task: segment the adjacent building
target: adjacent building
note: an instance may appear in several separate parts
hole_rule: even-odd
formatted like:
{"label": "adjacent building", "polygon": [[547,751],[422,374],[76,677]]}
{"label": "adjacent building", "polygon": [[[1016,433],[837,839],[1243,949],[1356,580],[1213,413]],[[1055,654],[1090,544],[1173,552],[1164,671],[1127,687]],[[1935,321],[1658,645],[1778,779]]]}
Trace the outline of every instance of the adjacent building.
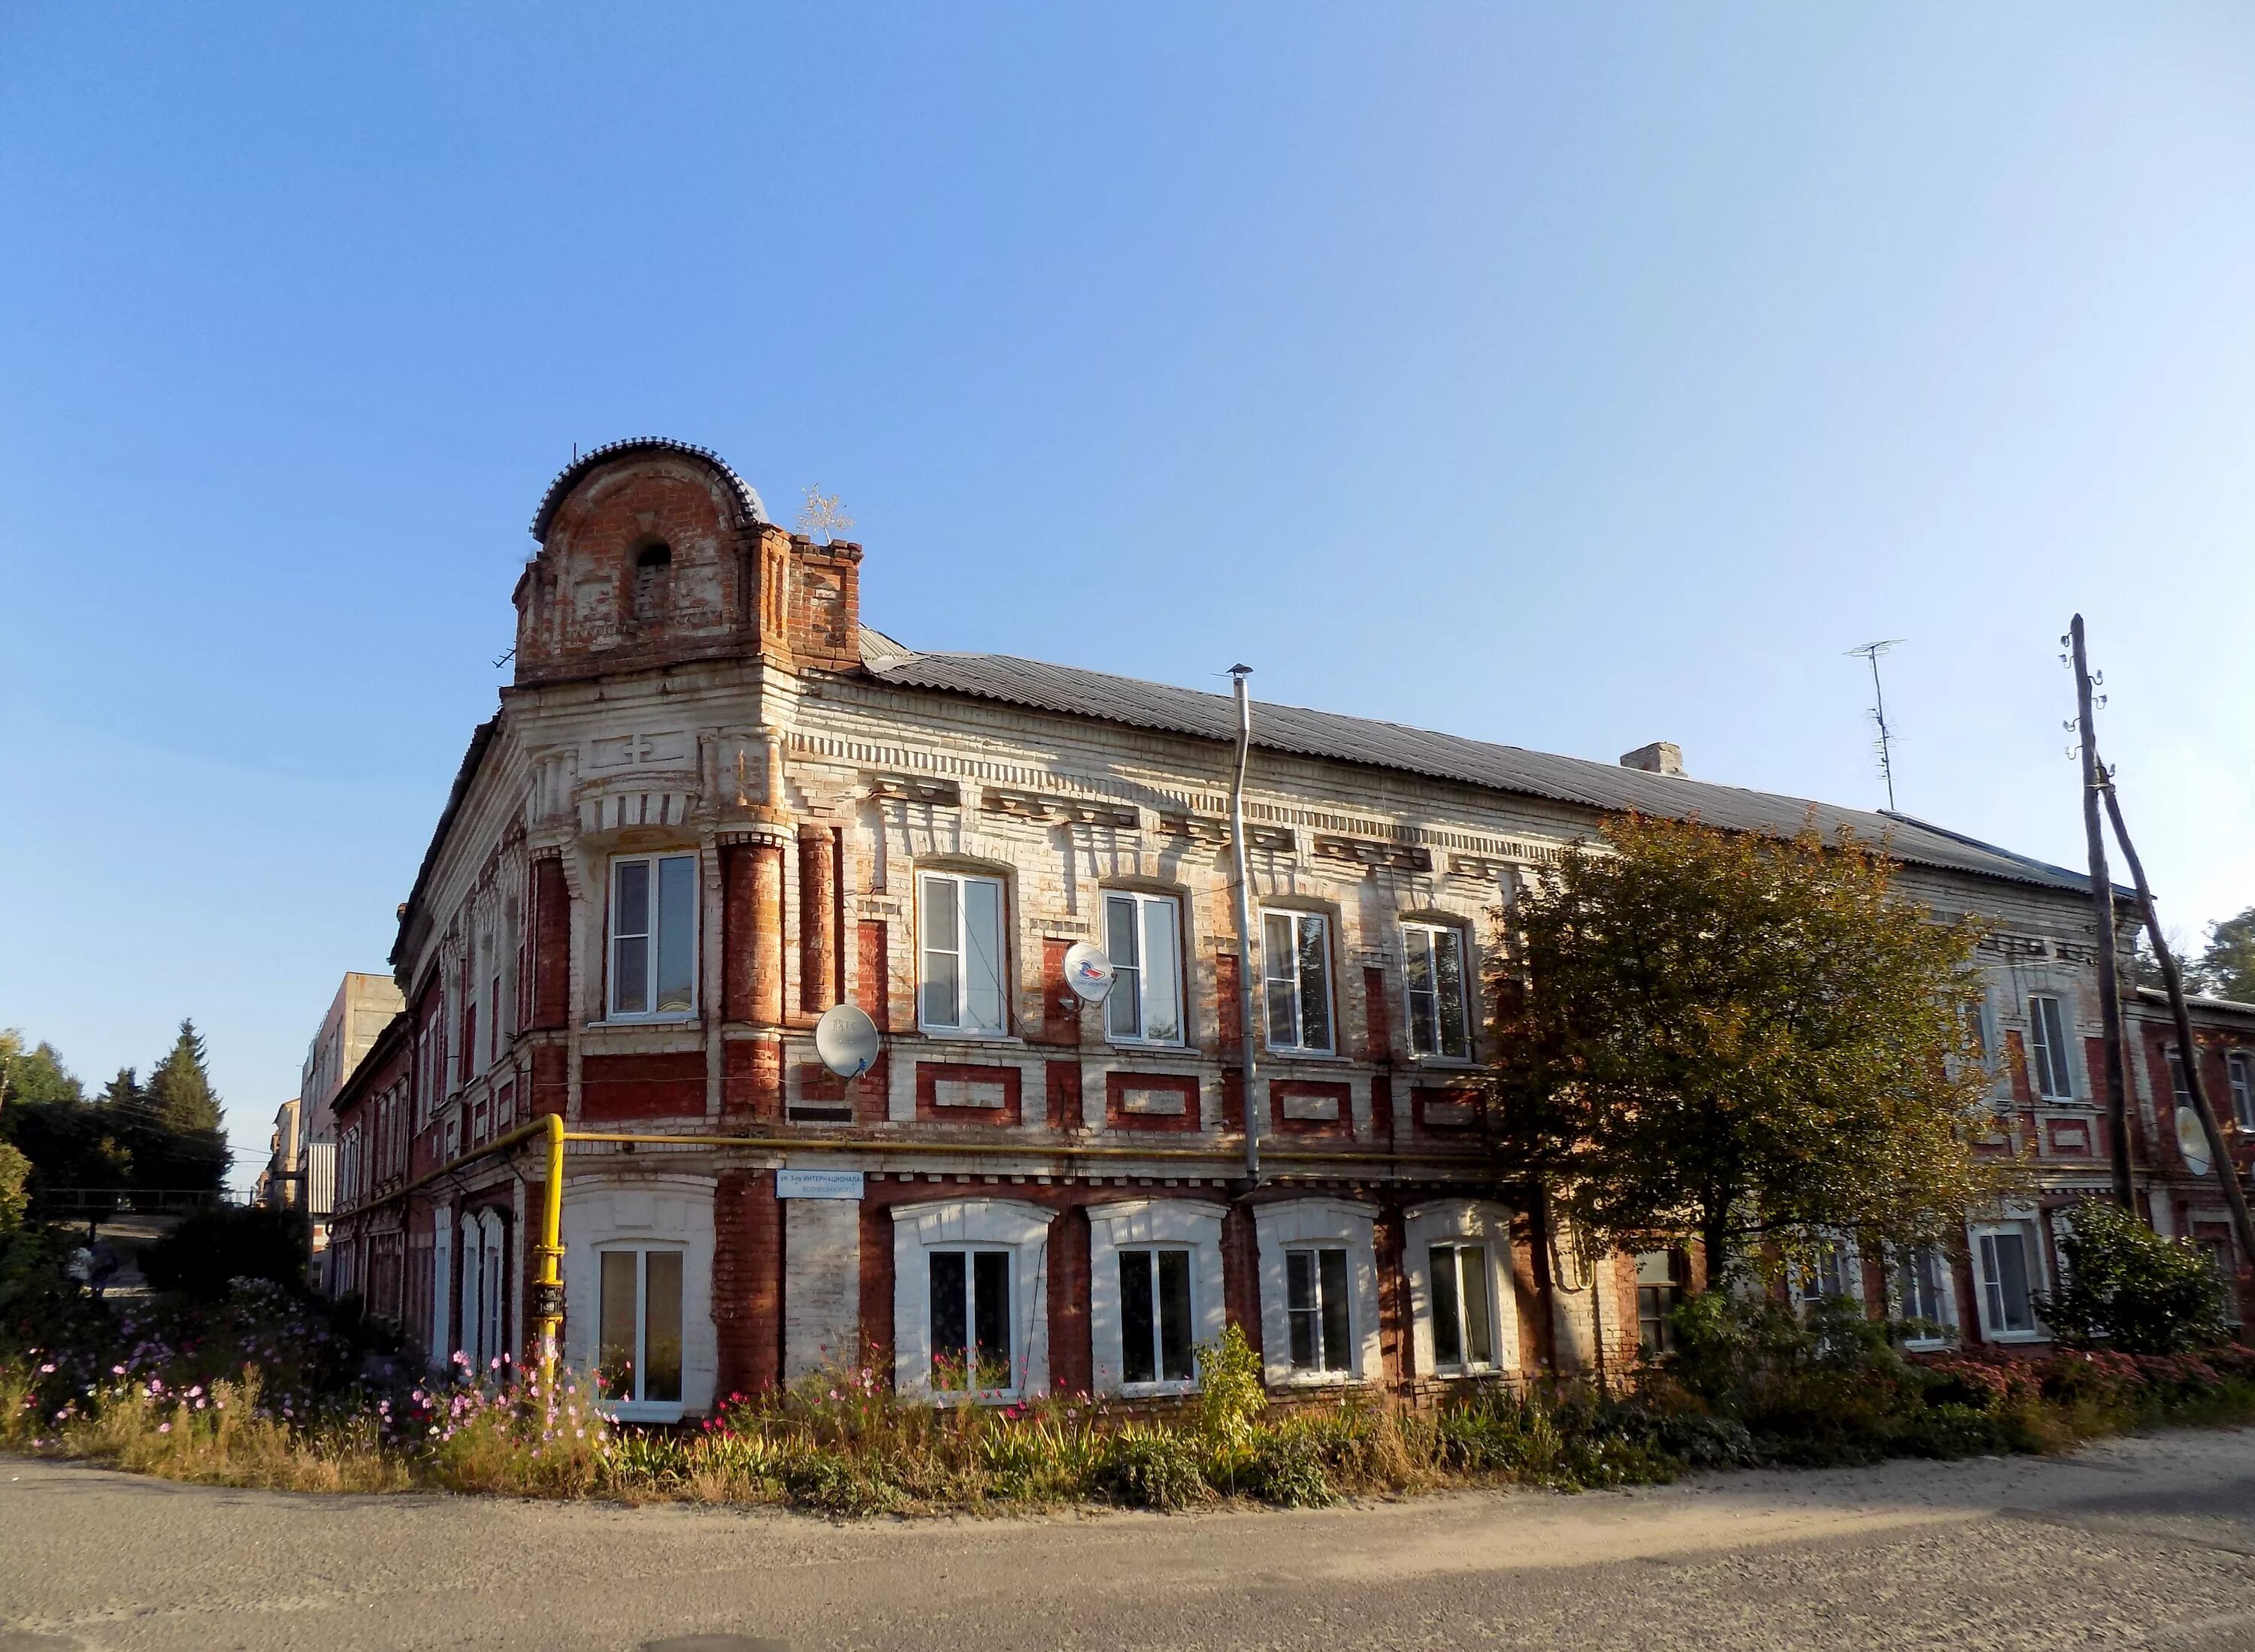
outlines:
{"label": "adjacent building", "polygon": [[[392,960],[403,1002],[333,1096],[341,1167],[333,1276],[430,1351],[487,1364],[523,1347],[545,1168],[537,1152],[484,1147],[543,1114],[610,1139],[572,1143],[563,1199],[566,1357],[600,1377],[622,1416],[666,1419],[839,1362],[875,1366],[905,1394],[1021,1396],[1056,1388],[1158,1397],[1194,1387],[1193,1346],[1238,1322],[1282,1392],[1386,1383],[1400,1390],[1635,1360],[1697,1259],[1664,1252],[1577,1269],[1571,1250],[1490,1173],[1473,1088],[1492,1037],[1479,987],[1498,908],[1612,810],[1788,833],[1808,823],[1890,841],[1911,898],[1992,920],[1986,1026],[2010,1129],[1988,1145],[2041,1166],[2042,1197],[1987,1213],[1930,1256],[1834,1258],[1831,1283],[1973,1342],[2040,1339],[2028,1303],[2055,1269],[2055,1213],[2107,1179],[2093,929],[2085,878],[1924,823],[1695,781],[1665,742],[1605,764],[1281,706],[1256,708],[1247,818],[1255,945],[1240,953],[1227,805],[1236,715],[1228,697],[996,655],[920,652],[861,624],[861,546],[787,533],[730,467],[701,448],[645,439],[590,452],[554,480],[531,523],[537,548],[517,582],[515,681],[471,741],[407,903]],[[2214,1200],[2174,1149],[2172,1104],[2139,1044],[2134,1075],[2140,1185],[2158,1219],[2211,1236]],[[844,1084],[816,1058],[815,1021],[834,1003],[859,1004],[882,1035],[875,1065]],[[1063,960],[1075,941],[1100,943],[1119,973],[1100,1009],[1069,990]],[[2255,1051],[2255,1009],[2204,1005],[2219,1073]],[[1250,971],[1260,1058],[1249,1087],[1240,1060],[1240,986]],[[1258,1185],[1244,1175],[1247,1104],[1266,1136]]]}

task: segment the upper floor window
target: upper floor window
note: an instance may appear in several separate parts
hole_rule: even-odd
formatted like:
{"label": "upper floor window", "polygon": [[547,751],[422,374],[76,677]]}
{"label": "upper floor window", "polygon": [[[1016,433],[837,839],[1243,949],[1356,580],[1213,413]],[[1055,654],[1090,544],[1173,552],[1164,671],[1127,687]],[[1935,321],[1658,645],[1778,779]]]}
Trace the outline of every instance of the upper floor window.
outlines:
{"label": "upper floor window", "polygon": [[1003,886],[999,879],[928,871],[920,877],[921,970],[918,1002],[920,1024],[926,1030],[994,1036],[1005,1032]]}
{"label": "upper floor window", "polygon": [[2037,1093],[2045,1100],[2072,1101],[2075,1093],[2069,1062],[2069,1046],[2067,1025],[2059,997],[2036,995],[2029,1000],[2031,1056]]}
{"label": "upper floor window", "polygon": [[1263,913],[1262,967],[1268,1045],[1274,1051],[1330,1053],[1333,1048],[1327,918],[1317,913],[1269,910]]}
{"label": "upper floor window", "polygon": [[2192,1097],[2182,1053],[2177,1046],[2170,1045],[2165,1051],[2166,1061],[2172,1085],[2174,1107],[2189,1109],[2192,1106]]}
{"label": "upper floor window", "polygon": [[685,854],[616,858],[613,862],[608,1015],[614,1018],[688,1015],[694,1011],[694,965],[696,955],[696,855]]}
{"label": "upper floor window", "polygon": [[1464,933],[1454,926],[1414,924],[1403,925],[1410,1049],[1415,1055],[1464,1059],[1471,1056],[1465,985]]}
{"label": "upper floor window", "polygon": [[1118,1040],[1179,1045],[1184,1039],[1180,963],[1179,904],[1172,896],[1114,890],[1105,896],[1106,949],[1114,969],[1113,986],[1104,1002],[1107,1037]]}
{"label": "upper floor window", "polygon": [[2255,1130],[2255,1054],[2235,1051],[2227,1056],[2227,1067],[2234,1115],[2242,1129]]}

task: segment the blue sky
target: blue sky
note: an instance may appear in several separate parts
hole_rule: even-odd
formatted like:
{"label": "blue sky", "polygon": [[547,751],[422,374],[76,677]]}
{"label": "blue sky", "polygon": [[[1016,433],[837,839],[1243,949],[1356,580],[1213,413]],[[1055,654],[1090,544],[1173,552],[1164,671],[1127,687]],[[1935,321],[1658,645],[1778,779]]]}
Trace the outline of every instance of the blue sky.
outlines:
{"label": "blue sky", "polygon": [[1904,809],[2070,864],[2083,852],[2057,637],[2081,607],[2113,697],[2101,728],[2171,923],[2185,932],[2255,902],[2247,640],[2255,626],[2255,17],[2238,5],[767,7],[102,6],[12,0],[0,27],[0,1022],[51,1039],[89,1080],[158,1055],[184,1013],[201,1025],[247,1162],[342,971],[376,967],[471,726],[492,709],[532,506],[573,446],[657,432],[716,447],[789,519],[808,483],[841,495],[868,545],[866,617],[916,646],[1004,650],[1196,685],[1244,658],[1261,695],[1598,758],[1670,738],[1701,777],[1876,805],[1860,642],[1906,638],[1886,664]]}

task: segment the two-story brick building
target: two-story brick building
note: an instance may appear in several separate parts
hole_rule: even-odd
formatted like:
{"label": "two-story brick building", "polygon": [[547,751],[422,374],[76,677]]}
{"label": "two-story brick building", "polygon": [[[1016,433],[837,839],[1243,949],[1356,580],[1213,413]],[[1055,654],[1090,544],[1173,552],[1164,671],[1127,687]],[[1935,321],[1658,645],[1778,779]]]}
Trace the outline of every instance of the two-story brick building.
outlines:
{"label": "two-story brick building", "polygon": [[[338,1279],[428,1346],[486,1361],[523,1346],[545,1170],[537,1151],[465,1156],[541,1114],[615,1139],[571,1143],[562,1202],[566,1359],[603,1375],[625,1415],[668,1418],[838,1360],[875,1360],[908,1393],[1186,1390],[1193,1345],[1240,1321],[1280,1388],[1434,1381],[1627,1359],[1682,1272],[1667,1256],[1619,1258],[1587,1279],[1486,1171],[1472,1089],[1489,1035],[1477,991],[1493,909],[1611,810],[1791,833],[1811,805],[1687,778],[1667,746],[1603,764],[1305,710],[1257,706],[1247,799],[1262,1177],[1247,1184],[1229,788],[1236,717],[1230,698],[998,656],[919,653],[860,624],[861,546],[797,538],[768,522],[755,491],[711,453],[650,439],[578,459],[540,501],[520,583],[515,682],[472,740],[401,919],[394,964],[406,1004],[338,1097],[346,1206],[336,1224]],[[2090,907],[2083,877],[1906,819],[1816,806],[1816,823],[1891,840],[1913,898],[1993,919],[1992,1032],[2022,1147],[2043,1161],[2055,1202],[2106,1183]],[[1981,1338],[2040,1334],[2024,1310],[2052,1264],[2041,1205],[1988,1213],[1958,1252],[1842,1276]],[[875,1067],[846,1086],[816,1059],[812,1026],[836,1002],[858,1003],[882,1033]],[[1100,1008],[1067,989],[1063,955],[1078,940],[1101,943],[1119,973]]]}

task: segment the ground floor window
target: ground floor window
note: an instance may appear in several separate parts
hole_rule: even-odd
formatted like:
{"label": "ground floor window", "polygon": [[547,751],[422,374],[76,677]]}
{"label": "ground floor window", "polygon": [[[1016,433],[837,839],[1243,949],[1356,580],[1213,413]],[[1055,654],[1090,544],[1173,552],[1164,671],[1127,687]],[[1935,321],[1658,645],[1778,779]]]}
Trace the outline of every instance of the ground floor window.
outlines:
{"label": "ground floor window", "polygon": [[1830,1300],[1858,1297],[1862,1294],[1858,1289],[1856,1252],[1848,1243],[1836,1241],[1821,1243],[1809,1262],[1795,1269],[1795,1295],[1797,1304],[1805,1310]]}
{"label": "ground floor window", "polygon": [[1437,1369],[1490,1367],[1495,1362],[1494,1339],[1490,1314],[1490,1285],[1487,1249],[1485,1245],[1443,1244],[1429,1248],[1432,1297],[1434,1359]]}
{"label": "ground floor window", "polygon": [[1193,1349],[1192,1257],[1188,1248],[1135,1248],[1119,1251],[1123,1382],[1129,1384],[1191,1381],[1196,1375]]}
{"label": "ground floor window", "polygon": [[1905,1320],[1921,1322],[1910,1340],[1934,1340],[1955,1325],[1948,1287],[1948,1263],[1938,1246],[1924,1245],[1904,1248],[1897,1259],[1893,1281],[1899,1317]]}
{"label": "ground floor window", "polygon": [[2037,1329],[2032,1302],[2037,1276],[2033,1225],[2017,1221],[1984,1227],[1975,1231],[1975,1248],[1982,1294],[1985,1332],[1992,1337],[2033,1335]]}
{"label": "ground floor window", "polygon": [[678,1249],[607,1248],[600,1253],[598,1380],[602,1398],[612,1402],[637,1404],[679,1404],[683,1393],[683,1256]]}
{"label": "ground floor window", "polygon": [[1010,1347],[1012,1252],[1002,1248],[935,1249],[929,1252],[931,1359],[930,1386],[937,1392],[953,1394],[1010,1388],[1014,1385]]}
{"label": "ground floor window", "polygon": [[1290,1249],[1285,1253],[1291,1366],[1296,1371],[1320,1373],[1346,1372],[1352,1369],[1351,1304],[1345,1249],[1334,1248]]}
{"label": "ground floor window", "polygon": [[1672,1315],[1682,1297],[1681,1262],[1678,1252],[1662,1249],[1638,1254],[1637,1300],[1640,1354],[1647,1359],[1655,1359],[1672,1352],[1675,1343]]}

